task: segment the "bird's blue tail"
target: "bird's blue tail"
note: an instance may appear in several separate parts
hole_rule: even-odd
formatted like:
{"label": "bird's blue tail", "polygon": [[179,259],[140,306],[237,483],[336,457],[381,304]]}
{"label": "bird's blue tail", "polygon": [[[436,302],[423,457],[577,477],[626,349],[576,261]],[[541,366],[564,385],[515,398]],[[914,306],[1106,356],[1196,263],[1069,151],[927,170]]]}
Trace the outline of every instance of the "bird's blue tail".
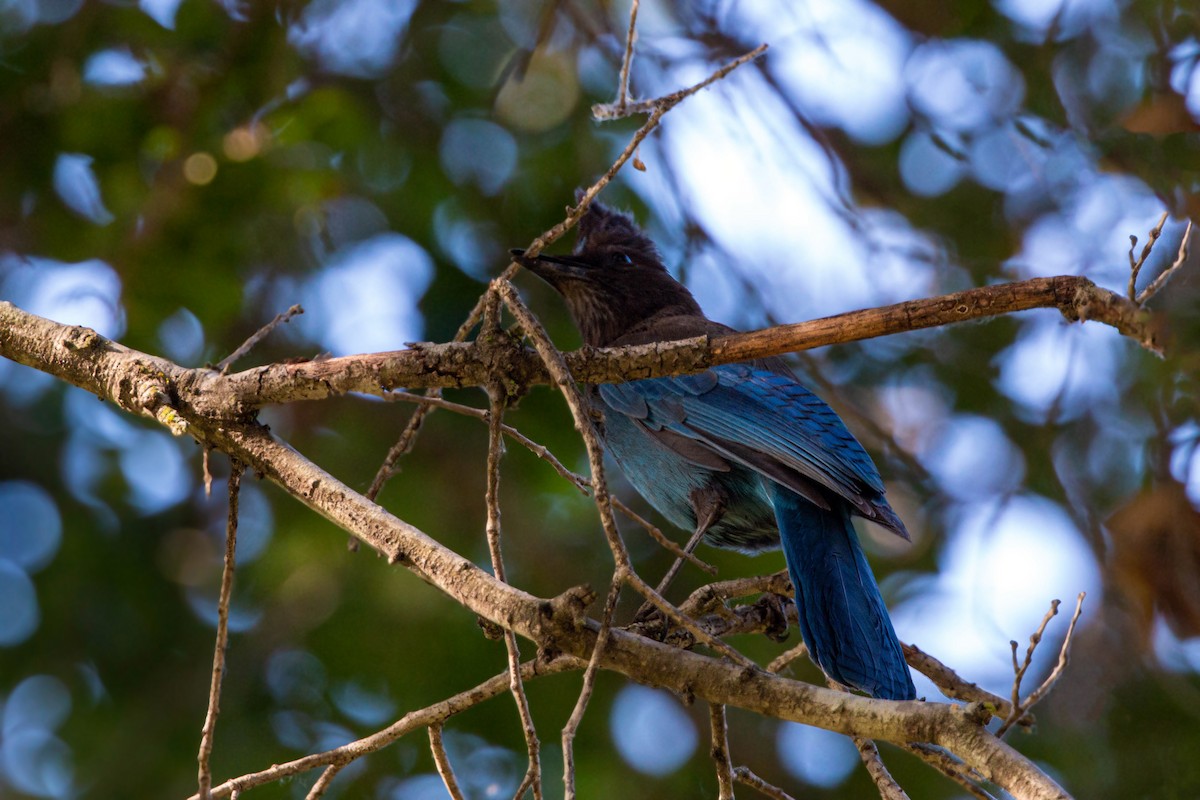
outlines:
{"label": "bird's blue tail", "polygon": [[898,640],[873,575],[860,546],[849,515],[845,507],[824,510],[786,488],[771,483],[770,493],[781,535],[782,546],[795,591],[801,633],[814,660],[828,676],[841,683],[882,699],[906,700],[915,698],[915,689]]}

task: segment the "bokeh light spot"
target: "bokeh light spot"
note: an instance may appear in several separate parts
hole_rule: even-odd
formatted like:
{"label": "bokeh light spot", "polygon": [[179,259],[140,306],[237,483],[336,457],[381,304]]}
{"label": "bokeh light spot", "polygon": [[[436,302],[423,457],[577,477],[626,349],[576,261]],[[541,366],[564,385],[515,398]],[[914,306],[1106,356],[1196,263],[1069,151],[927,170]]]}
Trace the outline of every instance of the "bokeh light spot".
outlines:
{"label": "bokeh light spot", "polygon": [[183,166],[183,173],[187,181],[196,185],[206,185],[213,181],[216,176],[218,168],[215,158],[207,152],[198,152],[186,157]]}
{"label": "bokeh light spot", "polygon": [[613,705],[610,722],[613,739],[619,753],[631,766],[644,774],[662,776],[677,770],[693,755],[699,739],[694,723],[671,695],[663,691],[631,684],[621,689]]}

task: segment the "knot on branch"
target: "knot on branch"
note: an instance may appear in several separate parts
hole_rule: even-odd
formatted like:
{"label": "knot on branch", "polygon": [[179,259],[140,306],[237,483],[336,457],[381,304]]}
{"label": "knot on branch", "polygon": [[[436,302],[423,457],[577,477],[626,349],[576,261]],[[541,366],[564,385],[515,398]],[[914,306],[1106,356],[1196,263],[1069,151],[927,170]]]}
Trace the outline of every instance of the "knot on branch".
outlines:
{"label": "knot on branch", "polygon": [[489,383],[509,405],[528,391],[535,378],[530,372],[529,366],[533,361],[529,349],[524,346],[520,337],[511,331],[498,328],[484,328],[474,342],[479,363],[489,378]]}
{"label": "knot on branch", "polygon": [[63,337],[62,346],[68,350],[77,351],[86,351],[98,345],[104,341],[104,337],[100,336],[95,330],[82,326],[72,326]]}
{"label": "knot on branch", "polygon": [[556,619],[559,623],[567,622],[577,630],[582,627],[586,614],[586,610],[597,600],[597,593],[588,585],[584,584],[570,588],[548,602],[548,607],[544,604],[541,609],[543,617],[550,619]]}
{"label": "knot on branch", "polygon": [[987,703],[979,701],[974,701],[962,706],[958,707],[966,720],[975,724],[982,726],[987,724],[992,719],[993,714]]}
{"label": "knot on branch", "polygon": [[180,436],[188,432],[188,424],[174,407],[169,380],[165,374],[156,370],[146,369],[145,372],[133,387],[133,411],[145,414],[153,418],[165,427],[175,436]]}

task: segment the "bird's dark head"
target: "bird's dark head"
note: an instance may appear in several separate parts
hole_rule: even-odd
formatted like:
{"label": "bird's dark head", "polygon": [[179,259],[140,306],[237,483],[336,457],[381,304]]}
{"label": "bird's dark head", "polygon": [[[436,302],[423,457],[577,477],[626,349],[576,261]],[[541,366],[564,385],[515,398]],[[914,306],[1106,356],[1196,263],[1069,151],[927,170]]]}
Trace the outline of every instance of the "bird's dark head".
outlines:
{"label": "bird's dark head", "polygon": [[655,245],[637,226],[629,215],[593,202],[579,222],[577,243],[572,256],[541,255],[528,259],[520,249],[511,251],[521,264],[547,282],[562,295],[587,344],[602,347],[652,318],[674,314],[701,315],[699,307],[687,288],[675,280],[666,269]]}

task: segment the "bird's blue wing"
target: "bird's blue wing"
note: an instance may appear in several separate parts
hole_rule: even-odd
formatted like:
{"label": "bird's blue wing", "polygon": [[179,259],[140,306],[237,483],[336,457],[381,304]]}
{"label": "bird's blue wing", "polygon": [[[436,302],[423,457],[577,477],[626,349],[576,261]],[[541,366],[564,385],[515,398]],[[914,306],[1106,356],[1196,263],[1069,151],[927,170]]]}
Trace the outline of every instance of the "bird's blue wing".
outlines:
{"label": "bird's blue wing", "polygon": [[704,444],[724,457],[737,462],[791,488],[818,505],[828,505],[807,483],[812,482],[847,500],[862,516],[875,520],[906,537],[903,525],[885,501],[882,479],[870,457],[829,406],[789,376],[743,364],[723,365],[696,375],[650,379],[599,386],[600,396],[611,410],[630,416],[652,432],[665,432]]}

